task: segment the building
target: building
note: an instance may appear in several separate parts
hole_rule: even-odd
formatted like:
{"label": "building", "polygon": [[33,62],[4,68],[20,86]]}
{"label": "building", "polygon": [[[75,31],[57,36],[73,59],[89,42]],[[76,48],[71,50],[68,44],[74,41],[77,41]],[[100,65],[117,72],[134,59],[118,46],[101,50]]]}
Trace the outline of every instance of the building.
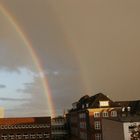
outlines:
{"label": "building", "polygon": [[53,140],[63,140],[67,139],[68,135],[68,131],[66,122],[66,118],[61,116],[60,117],[56,117],[51,119],[52,137]]}
{"label": "building", "polygon": [[51,138],[51,121],[50,117],[30,117],[26,118],[0,118],[0,140],[39,140],[50,140]]}
{"label": "building", "polygon": [[125,117],[124,119],[124,117],[116,119],[103,119],[102,124],[103,122],[102,126],[103,134],[103,140],[112,140],[113,137],[113,140],[140,140],[140,118],[139,116],[135,117],[129,116],[130,117]]}
{"label": "building", "polygon": [[72,105],[73,108],[69,111],[69,116],[70,126],[71,136],[76,138],[78,140],[102,140],[102,118],[116,118],[119,116],[121,109],[121,107],[116,103],[109,99],[108,97],[101,93],[100,93],[90,97],[88,95],[84,96],[77,102],[76,102],[73,104]]}

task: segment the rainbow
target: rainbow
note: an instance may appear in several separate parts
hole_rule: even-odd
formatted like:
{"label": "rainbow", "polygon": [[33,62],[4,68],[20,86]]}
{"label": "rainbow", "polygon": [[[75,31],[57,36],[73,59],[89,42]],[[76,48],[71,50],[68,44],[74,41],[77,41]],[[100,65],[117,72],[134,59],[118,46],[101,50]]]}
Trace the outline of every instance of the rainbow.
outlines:
{"label": "rainbow", "polygon": [[52,97],[48,82],[47,78],[45,76],[45,78],[40,75],[44,72],[43,71],[43,67],[40,62],[39,57],[38,57],[36,52],[31,43],[32,42],[27,41],[29,40],[27,39],[25,34],[21,29],[19,25],[16,20],[4,6],[0,4],[0,10],[2,13],[12,25],[15,30],[24,43],[30,53],[33,60],[36,66],[41,78],[42,86],[43,84],[44,92],[45,92],[47,97],[47,101],[49,109],[50,112],[48,113],[52,116],[50,117],[55,117],[56,112],[55,109],[52,99]]}

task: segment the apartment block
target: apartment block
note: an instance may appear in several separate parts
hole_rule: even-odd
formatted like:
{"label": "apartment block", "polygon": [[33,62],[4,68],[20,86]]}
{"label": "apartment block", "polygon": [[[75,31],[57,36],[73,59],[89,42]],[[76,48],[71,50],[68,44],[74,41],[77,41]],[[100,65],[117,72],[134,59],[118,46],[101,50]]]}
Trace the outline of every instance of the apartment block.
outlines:
{"label": "apartment block", "polygon": [[95,95],[90,97],[87,95],[82,97],[79,101],[72,104],[72,108],[69,112],[70,121],[70,125],[71,135],[79,140],[101,140],[103,139],[102,132],[102,119],[105,118],[117,118],[119,115],[121,111],[121,107],[116,103],[109,99],[108,97],[101,93]]}
{"label": "apartment block", "polygon": [[51,140],[51,121],[50,117],[29,117],[25,118],[0,118],[0,140]]}
{"label": "apartment block", "polygon": [[62,140],[67,139],[68,135],[68,129],[66,121],[66,118],[61,116],[60,117],[56,117],[51,119],[51,127],[52,133],[51,131],[52,135],[52,140]]}

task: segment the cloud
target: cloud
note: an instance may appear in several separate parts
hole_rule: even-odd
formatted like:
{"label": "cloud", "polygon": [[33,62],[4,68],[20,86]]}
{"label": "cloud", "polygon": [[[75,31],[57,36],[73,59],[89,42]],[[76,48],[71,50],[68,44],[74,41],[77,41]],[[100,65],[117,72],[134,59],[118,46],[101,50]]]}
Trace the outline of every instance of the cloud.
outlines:
{"label": "cloud", "polygon": [[26,103],[24,107],[26,108],[27,107],[33,107],[35,109],[40,108],[40,110],[44,109],[46,106],[46,100],[44,88],[42,84],[41,79],[40,77],[34,77],[34,78],[33,82],[27,83],[23,83],[23,88],[21,88],[17,89],[17,91],[24,94],[25,96],[25,94],[29,94],[31,96],[29,101],[27,104]]}
{"label": "cloud", "polygon": [[5,97],[7,98],[1,97],[0,96],[0,101],[29,101],[29,99],[23,98],[11,98]]}
{"label": "cloud", "polygon": [[0,89],[6,88],[6,85],[0,84]]}
{"label": "cloud", "polygon": [[23,83],[24,86],[32,86],[34,84],[32,83]]}

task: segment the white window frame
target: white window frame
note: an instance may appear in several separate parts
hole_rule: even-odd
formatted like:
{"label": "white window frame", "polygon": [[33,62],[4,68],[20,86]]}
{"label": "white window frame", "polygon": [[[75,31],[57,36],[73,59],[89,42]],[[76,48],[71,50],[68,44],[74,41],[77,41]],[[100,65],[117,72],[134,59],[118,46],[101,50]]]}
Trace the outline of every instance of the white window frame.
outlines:
{"label": "white window frame", "polygon": [[103,111],[105,112],[102,112],[102,117],[109,117],[109,113],[107,111]]}
{"label": "white window frame", "polygon": [[14,134],[9,134],[9,138],[10,140],[14,140],[15,138]]}
{"label": "white window frame", "polygon": [[109,106],[109,101],[99,101],[100,107],[104,107],[107,106],[105,107]]}
{"label": "white window frame", "polygon": [[95,136],[95,140],[102,140],[102,136],[101,133],[96,133]]}
{"label": "white window frame", "polygon": [[111,111],[111,117],[117,117],[117,112],[118,111],[115,110]]}
{"label": "white window frame", "polygon": [[17,134],[16,137],[16,139],[22,139],[22,135],[21,134]]}
{"label": "white window frame", "polygon": [[101,128],[101,122],[99,121],[94,121],[94,127],[96,130],[100,130]]}
{"label": "white window frame", "polygon": [[100,112],[94,112],[94,118],[99,118],[100,116]]}

